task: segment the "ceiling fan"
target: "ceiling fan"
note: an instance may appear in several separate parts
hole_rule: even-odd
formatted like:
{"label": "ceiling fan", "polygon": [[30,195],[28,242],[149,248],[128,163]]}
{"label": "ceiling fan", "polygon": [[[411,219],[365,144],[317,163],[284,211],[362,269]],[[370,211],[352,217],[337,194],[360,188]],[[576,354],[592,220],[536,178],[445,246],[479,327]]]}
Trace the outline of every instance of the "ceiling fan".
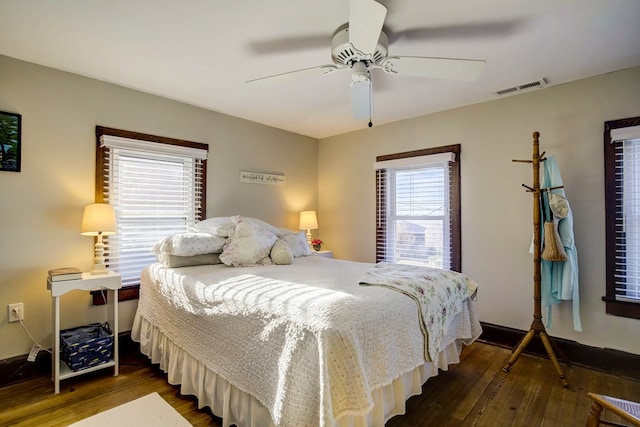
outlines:
{"label": "ceiling fan", "polygon": [[380,69],[388,74],[431,78],[473,81],[479,78],[486,64],[483,60],[407,56],[388,56],[389,40],[383,29],[387,10],[385,6],[373,0],[349,0],[349,22],[337,30],[331,41],[331,48],[333,64],[322,65],[249,80],[248,83],[275,83],[312,75],[327,74],[346,69],[351,70],[351,96],[353,117],[357,119],[369,118],[369,127],[372,127],[373,101],[371,69]]}

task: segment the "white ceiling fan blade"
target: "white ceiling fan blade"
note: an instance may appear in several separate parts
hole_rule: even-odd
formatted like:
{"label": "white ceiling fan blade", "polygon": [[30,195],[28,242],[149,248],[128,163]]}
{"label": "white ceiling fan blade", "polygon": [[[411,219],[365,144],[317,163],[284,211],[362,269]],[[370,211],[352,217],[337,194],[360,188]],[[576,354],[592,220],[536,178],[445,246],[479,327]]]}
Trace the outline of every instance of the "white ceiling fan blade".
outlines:
{"label": "white ceiling fan blade", "polygon": [[372,0],[350,0],[349,5],[349,40],[355,48],[366,54],[372,54],[375,52],[378,40],[383,26],[387,11],[385,6]]}
{"label": "white ceiling fan blade", "polygon": [[248,80],[247,83],[274,84],[278,84],[296,79],[317,75],[328,74],[336,71],[342,68],[330,64],[303,69],[274,75]]}
{"label": "white ceiling fan blade", "polygon": [[372,80],[368,79],[351,83],[351,93],[352,111],[354,119],[369,119],[372,117],[373,113],[372,90],[371,81]]}
{"label": "white ceiling fan blade", "polygon": [[444,58],[414,57],[390,57],[382,65],[383,70],[388,73],[409,76],[424,77],[438,79],[449,79],[456,80],[473,81],[478,79],[482,73],[487,61],[479,60]]}

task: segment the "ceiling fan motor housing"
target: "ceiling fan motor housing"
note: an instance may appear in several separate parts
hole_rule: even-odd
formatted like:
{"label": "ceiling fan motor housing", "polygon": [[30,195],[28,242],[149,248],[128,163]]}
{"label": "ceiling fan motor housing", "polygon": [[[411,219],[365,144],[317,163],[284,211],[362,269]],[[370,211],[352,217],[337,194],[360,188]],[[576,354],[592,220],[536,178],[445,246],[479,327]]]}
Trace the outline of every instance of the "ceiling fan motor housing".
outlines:
{"label": "ceiling fan motor housing", "polygon": [[355,48],[349,41],[348,27],[337,32],[332,39],[332,59],[335,64],[350,67],[359,62],[364,62],[367,68],[370,64],[379,65],[387,58],[388,52],[388,36],[382,31],[378,40],[375,51],[371,53],[362,52]]}

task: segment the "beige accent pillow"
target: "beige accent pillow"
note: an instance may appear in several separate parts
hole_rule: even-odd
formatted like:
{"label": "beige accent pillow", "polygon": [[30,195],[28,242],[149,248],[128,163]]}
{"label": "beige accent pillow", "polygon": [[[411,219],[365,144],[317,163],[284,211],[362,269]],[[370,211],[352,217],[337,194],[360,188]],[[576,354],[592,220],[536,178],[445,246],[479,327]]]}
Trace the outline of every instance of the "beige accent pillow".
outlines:
{"label": "beige accent pillow", "polygon": [[171,268],[175,268],[191,266],[221,264],[219,254],[206,254],[191,256],[179,256],[167,254],[160,254],[158,257],[159,262]]}
{"label": "beige accent pillow", "polygon": [[274,244],[271,249],[270,256],[271,260],[276,264],[281,265],[288,265],[292,263],[293,258],[293,254],[291,248],[287,242],[283,239],[279,238]]}

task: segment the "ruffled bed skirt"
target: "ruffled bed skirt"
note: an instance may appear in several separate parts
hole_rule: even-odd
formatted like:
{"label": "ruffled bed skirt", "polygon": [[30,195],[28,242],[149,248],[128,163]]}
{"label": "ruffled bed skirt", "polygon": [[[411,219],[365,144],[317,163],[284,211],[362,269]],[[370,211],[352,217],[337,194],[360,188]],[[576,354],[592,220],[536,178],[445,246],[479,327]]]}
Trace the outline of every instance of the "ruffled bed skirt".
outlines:
{"label": "ruffled bed skirt", "polygon": [[[238,389],[169,339],[156,327],[140,316],[136,315],[131,333],[133,339],[140,343],[141,352],[168,374],[169,384],[181,386],[180,393],[197,396],[199,408],[209,406],[212,412],[223,419],[223,427],[229,426],[234,424],[241,427],[269,427],[274,426],[268,409],[250,394]],[[367,415],[349,415],[339,416],[336,426],[343,427],[384,426],[385,422],[395,415],[405,414],[405,401],[410,397],[421,393],[423,384],[430,378],[437,375],[439,369],[446,370],[450,364],[459,363],[461,344],[452,343],[440,353],[436,362],[422,365],[394,380],[389,384],[372,391],[374,406]]]}

